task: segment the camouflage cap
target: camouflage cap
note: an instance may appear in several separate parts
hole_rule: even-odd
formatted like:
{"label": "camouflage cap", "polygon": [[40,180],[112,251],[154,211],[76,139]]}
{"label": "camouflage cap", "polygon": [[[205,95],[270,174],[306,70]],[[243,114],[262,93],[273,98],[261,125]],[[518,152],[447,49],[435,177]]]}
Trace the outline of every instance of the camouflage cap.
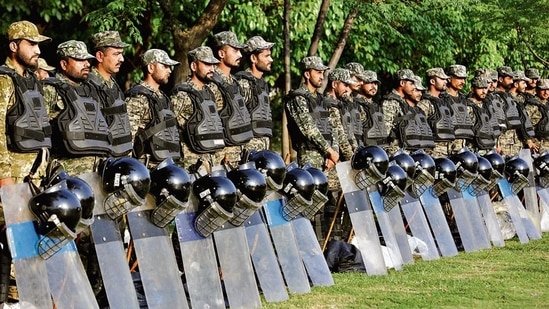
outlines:
{"label": "camouflage cap", "polygon": [[451,78],[447,75],[445,73],[443,69],[439,67],[435,67],[435,68],[428,69],[426,72],[427,77],[431,78],[432,77],[437,77],[443,79],[447,79]]}
{"label": "camouflage cap", "polygon": [[422,84],[422,80],[420,76],[414,75],[413,80],[417,90],[422,91],[426,90],[426,89]]}
{"label": "camouflage cap", "polygon": [[466,67],[462,65],[456,64],[452,65],[450,65],[447,70],[447,75],[452,76],[454,76],[458,78],[467,78],[467,76]]}
{"label": "camouflage cap", "polygon": [[148,49],[142,56],[142,61],[144,65],[148,65],[152,63],[157,63],[155,62],[161,63],[165,65],[171,66],[180,64],[180,62],[178,62],[170,58],[166,52],[162,50],[158,49]]}
{"label": "camouflage cap", "polygon": [[540,77],[539,70],[535,68],[527,68],[525,71],[526,78],[527,77],[531,79],[539,79]]}
{"label": "camouflage cap", "polygon": [[41,58],[38,59],[38,64],[37,68],[40,69],[47,71],[51,71],[55,70],[55,67],[51,66],[47,63],[45,59]]}
{"label": "camouflage cap", "polygon": [[492,81],[497,81],[498,79],[498,71],[496,70],[491,69],[487,69],[487,71]]}
{"label": "camouflage cap", "polygon": [[529,82],[530,80],[524,73],[523,71],[518,70],[514,72],[513,73],[513,80],[516,81],[524,81]]}
{"label": "camouflage cap", "polygon": [[24,39],[29,41],[38,43],[46,41],[51,41],[51,38],[40,34],[35,24],[24,20],[25,21],[20,21],[12,23],[8,28],[7,33],[9,41],[20,39]]}
{"label": "camouflage cap", "polygon": [[353,85],[356,84],[356,81],[352,79],[351,73],[349,70],[342,68],[336,68],[329,73],[328,78],[331,81],[340,81],[344,83],[349,85]]}
{"label": "camouflage cap", "polygon": [[513,72],[511,68],[507,66],[502,66],[498,68],[497,71],[499,77],[506,77],[508,76],[513,77]]}
{"label": "camouflage cap", "polygon": [[395,80],[399,81],[401,80],[405,80],[414,81],[414,79],[413,79],[415,75],[412,70],[408,69],[401,69],[397,71],[394,76]]}
{"label": "camouflage cap", "polygon": [[471,83],[472,87],[475,88],[488,88],[489,84],[489,79],[484,76],[477,76],[475,77],[474,77]]}
{"label": "camouflage cap", "polygon": [[214,38],[216,46],[219,47],[226,45],[228,45],[234,48],[239,49],[243,49],[247,47],[246,45],[239,42],[237,38],[236,34],[230,31],[224,31],[214,35]]}
{"label": "camouflage cap", "polygon": [[548,90],[549,88],[549,79],[539,79],[536,84],[536,87],[541,90]]}
{"label": "camouflage cap", "polygon": [[264,50],[272,48],[274,45],[274,43],[265,41],[261,36],[254,36],[249,39],[246,43],[246,47],[244,50],[249,53],[253,53],[252,52]]}
{"label": "camouflage cap", "polygon": [[104,32],[95,33],[92,37],[93,47],[96,49],[102,47],[109,47],[124,48],[130,46],[130,45],[122,41],[118,32],[119,31],[102,31]]}
{"label": "camouflage cap", "polygon": [[189,60],[193,62],[199,61],[204,63],[211,64],[218,64],[220,61],[213,56],[213,53],[210,47],[204,46],[200,46],[188,52]]}
{"label": "camouflage cap", "polygon": [[310,56],[302,59],[301,64],[304,70],[307,70],[312,69],[320,71],[324,71],[329,69],[329,67],[324,65],[321,58],[317,56]]}
{"label": "camouflage cap", "polygon": [[366,83],[374,83],[372,82],[380,83],[375,72],[369,70],[365,70],[363,66],[360,63],[352,62],[345,65],[345,69],[349,70],[351,74]]}
{"label": "camouflage cap", "polygon": [[57,52],[58,57],[68,57],[73,58],[79,60],[83,60],[96,58],[88,52],[87,47],[85,43],[81,41],[69,40],[58,45]]}

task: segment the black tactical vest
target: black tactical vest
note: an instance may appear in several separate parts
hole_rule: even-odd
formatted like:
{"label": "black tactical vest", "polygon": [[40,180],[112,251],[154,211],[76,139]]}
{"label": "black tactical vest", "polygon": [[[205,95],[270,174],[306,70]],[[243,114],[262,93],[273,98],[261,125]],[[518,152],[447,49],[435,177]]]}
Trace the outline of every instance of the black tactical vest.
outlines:
{"label": "black tactical vest", "polygon": [[363,139],[364,145],[388,145],[388,131],[386,127],[382,110],[379,104],[375,103],[368,103],[364,101],[361,101],[360,104],[362,107],[365,114],[365,120],[363,124]]}
{"label": "black tactical vest", "polygon": [[91,155],[97,156],[102,155],[109,155],[111,151],[111,147],[112,137],[109,132],[109,127],[101,111],[98,101],[98,94],[95,87],[87,81],[83,81],[78,86],[73,86],[67,83],[54,78],[47,78],[44,82],[55,87],[59,96],[62,98],[65,108],[53,122],[56,123],[55,132],[59,134],[63,142],[64,150],[69,156],[74,155],[78,156]]}
{"label": "black tactical vest", "polygon": [[134,144],[134,149],[136,156],[140,156],[142,151],[135,151],[135,145],[142,145],[145,153],[151,154],[154,160],[161,161],[169,157],[176,159],[180,157],[180,143],[177,125],[177,121],[169,103],[169,100],[163,92],[161,99],[151,90],[141,85],[137,85],[129,90],[129,97],[134,97],[140,94],[147,97],[151,114],[151,121],[143,128],[139,128],[136,134]]}
{"label": "black tactical vest", "polygon": [[452,109],[454,118],[454,132],[455,138],[462,139],[472,139],[474,136],[473,127],[473,123],[471,119],[467,110],[467,106],[464,102],[465,98],[460,94],[455,98],[448,94],[444,96],[444,99],[447,103]]}
{"label": "black tactical vest", "polygon": [[176,85],[171,93],[175,94],[181,90],[187,93],[193,105],[193,112],[187,121],[183,130],[183,137],[188,146],[194,151],[198,153],[213,153],[224,148],[225,145],[223,132],[224,130],[220,116],[219,116],[213,94],[208,87],[204,87],[201,91],[193,89],[189,84],[185,83]]}
{"label": "black tactical vest", "polygon": [[427,149],[431,149],[435,147],[433,136],[433,133],[429,124],[427,118],[423,112],[419,107],[416,106],[412,108],[414,111],[416,116],[415,117],[416,121],[421,133],[420,148]]}
{"label": "black tactical vest", "polygon": [[428,121],[433,133],[433,139],[438,142],[445,141],[453,141],[455,138],[455,133],[453,117],[451,108],[446,101],[429,95],[425,95],[424,98],[430,101],[434,109],[434,113],[428,117]]}
{"label": "black tactical vest", "polygon": [[222,77],[216,73],[214,75],[213,81],[218,87],[223,97],[224,104],[219,113],[225,128],[224,132],[225,144],[229,146],[236,146],[243,145],[250,141],[253,136],[250,114],[244,102],[244,99],[241,94],[240,87],[236,81],[231,84],[224,81]]}
{"label": "black tactical vest", "polygon": [[298,149],[303,146],[305,149],[314,150],[318,150],[316,146],[304,135],[294,119],[290,116],[287,105],[298,96],[302,96],[306,99],[311,117],[315,122],[316,127],[327,142],[331,145],[332,143],[332,132],[329,117],[329,108],[328,104],[322,95],[318,94],[315,99],[310,92],[303,89],[297,89],[289,93],[285,99],[286,104],[285,105],[286,113],[288,116],[288,129],[292,136],[292,145],[294,149]]}
{"label": "black tactical vest", "polygon": [[109,87],[93,74],[90,74],[89,81],[98,88],[98,92],[102,99],[101,110],[109,126],[109,131],[112,137],[111,155],[115,157],[124,156],[131,152],[133,146],[129,119],[123,93],[118,84],[114,83],[114,87]]}
{"label": "black tactical vest", "polygon": [[544,103],[539,102],[534,98],[525,101],[525,105],[531,105],[536,107],[541,116],[539,120],[534,127],[535,136],[541,139],[549,139],[549,107]]}
{"label": "black tactical vest", "polygon": [[[347,102],[343,102],[340,100],[335,101],[334,99],[333,103],[339,109],[340,113],[341,122],[344,130],[347,136],[349,143],[351,143],[352,139],[353,138],[355,134],[354,130],[354,126],[351,114],[351,109],[352,107],[348,105],[353,103],[348,101]],[[333,98],[328,98],[327,96],[326,100],[333,100]]]}
{"label": "black tactical vest", "polygon": [[518,108],[517,110],[516,102],[513,97],[509,94],[504,92],[498,91],[497,94],[503,101],[503,109],[505,113],[506,125],[507,129],[513,129],[518,130],[521,126],[520,114]]}
{"label": "black tactical vest", "polygon": [[496,138],[500,136],[502,132],[497,116],[497,112],[493,104],[492,103],[492,99],[487,96],[483,101],[482,105],[483,109],[487,112],[490,118],[490,123],[492,127],[494,138]]}
{"label": "black tactical vest", "polygon": [[472,140],[476,147],[476,150],[490,150],[494,148],[496,144],[496,138],[494,134],[494,129],[489,112],[485,110],[485,109],[470,101],[469,100],[468,104],[472,109],[475,116],[475,121],[473,129],[475,134]]}
{"label": "black tactical vest", "polygon": [[495,117],[500,128],[501,133],[503,133],[507,128],[507,123],[504,105],[503,101],[500,96],[495,94],[495,92],[491,92],[493,93],[488,93],[486,99],[490,104],[491,107],[493,111],[492,117]]}
{"label": "black tactical vest", "polygon": [[399,139],[399,144],[401,148],[411,150],[415,150],[421,148],[421,138],[422,133],[417,121],[416,117],[416,113],[414,109],[407,104],[402,98],[393,93],[389,93],[384,100],[397,100],[399,103],[403,114],[395,119],[394,135],[393,137]]}
{"label": "black tactical vest", "polygon": [[358,104],[358,102],[347,100],[347,104],[349,104],[350,113],[350,117],[354,135],[358,145],[359,146],[363,145],[363,130],[361,116],[361,111],[362,107]]}
{"label": "black tactical vest", "polygon": [[16,152],[34,152],[44,147],[48,148],[52,147],[51,138],[52,131],[41,91],[41,87],[35,76],[31,71],[27,71],[28,77],[24,77],[18,74],[13,70],[4,65],[0,66],[0,74],[6,75],[12,78],[15,90],[15,104],[8,109],[6,113],[6,131],[7,145],[10,150]]}
{"label": "black tactical vest", "polygon": [[240,79],[244,78],[250,82],[252,94],[252,101],[247,103],[247,108],[250,114],[253,134],[256,137],[272,137],[272,118],[269,95],[269,88],[267,83],[262,79],[257,79],[249,71],[242,71],[235,74],[236,78]]}

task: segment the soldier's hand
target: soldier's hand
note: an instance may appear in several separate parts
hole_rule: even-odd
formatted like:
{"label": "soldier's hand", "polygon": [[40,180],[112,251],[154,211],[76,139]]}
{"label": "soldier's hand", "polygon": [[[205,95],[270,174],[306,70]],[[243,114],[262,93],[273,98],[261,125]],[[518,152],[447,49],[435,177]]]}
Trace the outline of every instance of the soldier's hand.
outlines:
{"label": "soldier's hand", "polygon": [[326,158],[324,163],[325,169],[325,170],[329,170],[334,167],[336,163],[330,159],[328,158]]}
{"label": "soldier's hand", "polygon": [[10,185],[14,183],[12,178],[10,177],[6,178],[4,178],[0,179],[0,187],[2,187],[6,185]]}
{"label": "soldier's hand", "polygon": [[333,161],[334,164],[338,162],[339,160],[339,153],[334,150],[331,148],[329,148],[327,152],[327,158],[332,161]]}
{"label": "soldier's hand", "polygon": [[529,140],[527,143],[527,144],[530,149],[532,153],[537,153],[539,152],[539,148],[533,141]]}

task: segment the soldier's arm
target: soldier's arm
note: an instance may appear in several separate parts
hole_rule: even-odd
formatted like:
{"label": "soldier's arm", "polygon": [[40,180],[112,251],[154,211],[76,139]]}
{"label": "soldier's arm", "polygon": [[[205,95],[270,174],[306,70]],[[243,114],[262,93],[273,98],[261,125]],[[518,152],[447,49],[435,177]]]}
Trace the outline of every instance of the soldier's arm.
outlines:
{"label": "soldier's arm", "polygon": [[126,98],[127,110],[132,136],[135,137],[137,132],[140,127],[143,129],[148,119],[150,119],[149,112],[149,103],[147,98],[143,95],[137,95],[135,96]]}
{"label": "soldier's arm", "polygon": [[55,87],[51,85],[45,85],[43,89],[43,96],[46,110],[47,110],[49,118],[52,119],[56,118],[59,114],[64,108],[64,104],[61,97],[59,96]]}
{"label": "soldier's arm", "polygon": [[218,111],[221,110],[224,104],[223,97],[221,92],[216,84],[212,82],[208,83],[210,84],[205,85],[210,88],[210,89],[214,95],[214,100],[215,100]]}
{"label": "soldier's arm", "polygon": [[417,105],[424,113],[428,118],[433,112],[434,112],[430,101],[426,99],[422,99]]}
{"label": "soldier's arm", "polygon": [[[353,150],[348,138],[349,138],[345,131],[341,121],[341,117],[339,109],[335,107],[330,107],[330,123],[332,127],[332,131],[334,139],[334,143],[337,143],[338,148],[339,152],[345,160],[349,160],[352,156]],[[336,149],[332,144],[332,148]]]}
{"label": "soldier's arm", "polygon": [[8,152],[6,133],[6,116],[8,107],[15,103],[15,91],[13,83],[10,77],[4,75],[0,75],[0,139],[0,187],[4,185],[11,184],[13,183],[11,172],[11,163],[12,159],[9,150]]}
{"label": "soldier's arm", "polygon": [[191,100],[187,93],[183,91],[180,91],[176,93],[171,95],[170,99],[172,103],[174,113],[175,113],[178,124],[180,128],[183,128],[193,112],[193,105]]}
{"label": "soldier's arm", "polygon": [[330,148],[330,144],[324,138],[316,126],[315,121],[309,112],[308,106],[305,98],[298,96],[293,100],[287,102],[287,109],[290,115],[295,121],[300,130],[304,136],[308,139],[318,148],[322,150],[327,153]]}
{"label": "soldier's arm", "polygon": [[241,78],[238,82],[241,90],[241,95],[242,95],[247,106],[249,105],[252,100],[252,91],[250,81],[245,78]]}
{"label": "soldier's arm", "polygon": [[392,131],[394,128],[396,124],[395,123],[396,118],[399,116],[398,114],[400,110],[400,106],[398,102],[395,100],[387,100],[382,103],[382,110],[386,128],[387,128],[387,133],[390,137]]}

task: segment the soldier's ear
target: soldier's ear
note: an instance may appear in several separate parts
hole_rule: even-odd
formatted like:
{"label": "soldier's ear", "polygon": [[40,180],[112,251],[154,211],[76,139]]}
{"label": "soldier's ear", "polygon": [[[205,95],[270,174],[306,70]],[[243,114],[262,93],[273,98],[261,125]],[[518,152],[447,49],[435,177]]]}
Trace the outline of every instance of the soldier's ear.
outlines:
{"label": "soldier's ear", "polygon": [[191,61],[190,68],[192,72],[193,70],[193,72],[197,70],[197,63],[193,61],[192,63]]}
{"label": "soldier's ear", "polygon": [[10,52],[16,53],[15,52],[17,51],[18,47],[17,43],[15,41],[11,41],[9,44],[9,46]]}
{"label": "soldier's ear", "polygon": [[154,63],[151,63],[147,65],[147,72],[150,74],[152,74],[154,70]]}
{"label": "soldier's ear", "polygon": [[103,62],[104,58],[104,54],[103,52],[98,50],[97,52],[96,50],[95,56],[97,60],[99,63]]}
{"label": "soldier's ear", "polygon": [[63,59],[61,60],[60,61],[60,68],[64,71],[66,71],[68,64],[68,59]]}
{"label": "soldier's ear", "polygon": [[303,73],[305,74],[304,75],[305,79],[308,79],[306,80],[310,79],[310,73],[311,72],[307,71]]}
{"label": "soldier's ear", "polygon": [[224,49],[219,49],[218,51],[218,55],[220,59],[224,57],[225,53]]}
{"label": "soldier's ear", "polygon": [[257,62],[258,58],[256,54],[251,54],[250,59],[251,62],[255,64]]}
{"label": "soldier's ear", "polygon": [[430,78],[429,80],[429,84],[432,85],[434,85],[436,81],[435,78]]}

